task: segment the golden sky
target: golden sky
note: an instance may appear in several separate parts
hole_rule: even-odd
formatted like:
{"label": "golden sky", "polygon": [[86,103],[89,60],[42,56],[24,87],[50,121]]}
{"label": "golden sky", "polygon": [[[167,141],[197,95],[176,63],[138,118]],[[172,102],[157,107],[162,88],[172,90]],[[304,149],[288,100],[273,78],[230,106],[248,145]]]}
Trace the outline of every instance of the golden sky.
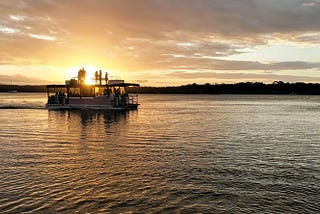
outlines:
{"label": "golden sky", "polygon": [[102,69],[109,72],[111,76],[119,76],[130,82],[137,82],[144,86],[167,86],[194,83],[223,83],[247,81],[269,82],[281,80],[287,82],[320,82],[320,23],[320,0],[131,0],[0,0],[0,83],[32,84],[63,83],[65,79],[75,75],[82,66],[88,69]]}

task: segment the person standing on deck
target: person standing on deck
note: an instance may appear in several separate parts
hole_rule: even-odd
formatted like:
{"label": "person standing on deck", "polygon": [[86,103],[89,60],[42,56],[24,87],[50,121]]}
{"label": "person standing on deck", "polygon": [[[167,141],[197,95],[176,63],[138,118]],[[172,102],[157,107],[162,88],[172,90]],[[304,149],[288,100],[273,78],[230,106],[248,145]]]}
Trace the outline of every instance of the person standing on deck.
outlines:
{"label": "person standing on deck", "polygon": [[95,83],[97,86],[99,77],[98,71],[95,71]]}
{"label": "person standing on deck", "polygon": [[103,71],[99,70],[99,84],[101,87],[102,83],[102,72]]}
{"label": "person standing on deck", "polygon": [[85,84],[86,74],[86,70],[85,72],[84,68],[83,68],[79,70],[78,73],[78,83],[81,85]]}
{"label": "person standing on deck", "polygon": [[108,73],[106,71],[105,76],[105,80],[107,86],[108,83]]}

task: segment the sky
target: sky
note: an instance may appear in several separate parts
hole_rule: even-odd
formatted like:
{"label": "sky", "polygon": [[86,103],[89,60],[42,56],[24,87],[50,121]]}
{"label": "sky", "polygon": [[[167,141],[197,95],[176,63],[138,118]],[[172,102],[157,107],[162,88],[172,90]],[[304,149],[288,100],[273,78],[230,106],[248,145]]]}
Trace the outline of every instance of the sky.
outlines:
{"label": "sky", "polygon": [[0,0],[0,84],[44,84],[53,83],[62,84],[65,80],[77,75],[78,70],[83,67],[91,74],[98,69],[108,72],[111,77],[124,79],[128,82],[135,82],[145,86],[172,86],[196,83],[200,84],[207,83],[263,82],[270,83],[274,81],[295,82],[320,82],[320,0]]}

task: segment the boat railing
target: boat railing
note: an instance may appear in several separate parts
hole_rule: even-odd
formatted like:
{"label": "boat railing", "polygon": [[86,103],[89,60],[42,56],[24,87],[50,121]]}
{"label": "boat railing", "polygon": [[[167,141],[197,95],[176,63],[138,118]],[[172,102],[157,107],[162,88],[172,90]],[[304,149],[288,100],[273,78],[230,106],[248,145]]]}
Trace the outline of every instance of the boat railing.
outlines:
{"label": "boat railing", "polygon": [[63,95],[51,95],[48,99],[47,105],[48,104],[60,104],[64,105],[68,103],[68,102],[67,98]]}
{"label": "boat railing", "polygon": [[129,97],[128,104],[131,105],[137,105],[138,103],[138,95],[129,95]]}

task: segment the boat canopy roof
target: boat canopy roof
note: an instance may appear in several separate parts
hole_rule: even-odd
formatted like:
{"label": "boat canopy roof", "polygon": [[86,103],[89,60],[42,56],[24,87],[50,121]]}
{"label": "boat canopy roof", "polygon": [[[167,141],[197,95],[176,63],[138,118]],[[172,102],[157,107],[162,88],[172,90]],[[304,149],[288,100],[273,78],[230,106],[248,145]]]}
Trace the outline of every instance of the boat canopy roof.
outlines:
{"label": "boat canopy roof", "polygon": [[71,86],[65,85],[48,85],[45,87],[50,88],[66,88]]}
{"label": "boat canopy roof", "polygon": [[[108,86],[115,87],[139,87],[140,85],[141,84],[133,83],[116,83],[112,84],[108,84]],[[71,88],[71,86],[69,85],[48,85],[45,87],[50,88]],[[95,86],[93,85],[87,85],[90,86]],[[103,85],[101,86],[105,86],[107,85]]]}
{"label": "boat canopy roof", "polygon": [[117,87],[115,86],[124,87],[134,86],[139,87],[140,85],[136,83],[116,83],[112,84],[108,84],[108,86],[112,86]]}

